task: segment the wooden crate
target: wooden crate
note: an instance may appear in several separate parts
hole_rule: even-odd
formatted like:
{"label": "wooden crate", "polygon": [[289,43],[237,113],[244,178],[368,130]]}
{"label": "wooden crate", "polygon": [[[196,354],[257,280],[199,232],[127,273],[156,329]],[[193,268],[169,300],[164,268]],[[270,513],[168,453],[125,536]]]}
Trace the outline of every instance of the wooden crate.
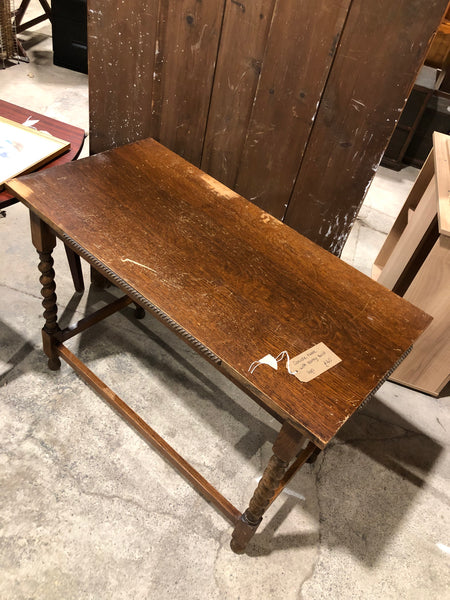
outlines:
{"label": "wooden crate", "polygon": [[433,136],[433,148],[416,181],[373,266],[372,277],[381,283],[433,316],[433,322],[416,343],[411,353],[394,372],[390,380],[436,396],[450,380],[450,136],[435,132]]}

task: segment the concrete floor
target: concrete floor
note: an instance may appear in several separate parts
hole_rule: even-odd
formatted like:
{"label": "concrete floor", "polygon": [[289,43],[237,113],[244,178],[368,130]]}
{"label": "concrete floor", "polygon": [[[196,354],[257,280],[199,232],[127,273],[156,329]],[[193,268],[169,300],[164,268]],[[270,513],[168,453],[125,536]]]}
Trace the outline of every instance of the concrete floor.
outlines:
{"label": "concrete floor", "polygon": [[[64,365],[60,372],[48,372],[40,344],[41,310],[36,256],[29,239],[27,211],[15,204],[0,221],[0,287],[0,596],[1,600],[237,599],[440,599],[450,598],[449,447],[450,414],[448,397],[435,399],[388,382],[348,424],[313,466],[305,466],[269,511],[246,556],[235,556],[229,549],[231,526]],[[70,346],[238,507],[244,509],[268,458],[278,425],[151,317],[136,322],[130,309],[78,337]],[[0,97],[88,129],[87,77],[52,65],[49,27],[43,24],[24,36],[31,60],[0,72]],[[345,260],[367,273],[418,171],[407,169],[398,174],[380,168],[344,251]],[[61,245],[55,253],[60,318],[63,326],[110,298],[114,291],[87,291],[83,297],[74,293]]]}

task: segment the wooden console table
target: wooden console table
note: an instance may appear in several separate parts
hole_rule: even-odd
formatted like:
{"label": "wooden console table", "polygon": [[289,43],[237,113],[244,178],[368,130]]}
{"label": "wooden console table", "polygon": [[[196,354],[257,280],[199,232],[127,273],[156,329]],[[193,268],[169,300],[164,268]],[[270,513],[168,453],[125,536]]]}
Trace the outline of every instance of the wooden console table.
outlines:
{"label": "wooden console table", "polygon": [[[399,362],[431,320],[428,315],[328,253],[151,139],[147,139],[78,161],[11,181],[7,187],[30,208],[32,239],[39,254],[44,313],[43,343],[50,369],[59,369],[61,357],[155,447],[234,524],[231,549],[242,553],[261,521],[263,513],[298,469],[324,447]],[[63,342],[133,301],[164,323],[282,423],[271,458],[247,508],[242,514],[70,351]],[[52,253],[57,236],[124,292],[124,296],[65,330],[59,330]],[[323,342],[341,361],[304,383],[295,375],[323,355],[311,348]]]}

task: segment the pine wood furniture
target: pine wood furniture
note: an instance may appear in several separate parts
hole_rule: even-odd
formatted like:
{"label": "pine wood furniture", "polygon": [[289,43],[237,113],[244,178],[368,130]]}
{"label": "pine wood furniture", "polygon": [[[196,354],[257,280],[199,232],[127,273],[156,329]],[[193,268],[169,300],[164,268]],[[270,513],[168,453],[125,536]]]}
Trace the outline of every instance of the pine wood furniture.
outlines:
{"label": "pine wood furniture", "polygon": [[[430,321],[429,316],[333,256],[153,140],[148,139],[36,174],[26,175],[9,183],[10,190],[30,209],[32,240],[39,254],[44,313],[43,343],[50,369],[58,369],[62,358],[199,489],[233,524],[232,550],[242,553],[259,524],[266,509],[304,462],[325,447],[363,402],[374,392]],[[65,341],[133,301],[164,323],[282,424],[273,448],[273,455],[246,510],[242,514],[64,345]],[[124,296],[68,329],[59,330],[52,255],[57,236],[124,292]],[[292,358],[323,341],[342,361],[306,384],[288,372],[286,361],[279,361],[277,370],[264,363],[250,373],[250,363],[269,354],[275,357],[284,350]]]}
{"label": "pine wood furniture", "polygon": [[391,380],[435,396],[439,395],[450,379],[450,136],[435,131],[433,135],[433,148],[416,181],[374,264],[372,275],[375,280],[404,297],[433,316],[433,323],[418,339],[411,353],[391,375]]}
{"label": "pine wood furniture", "polygon": [[[41,169],[45,169],[74,160],[78,157],[82,149],[85,137],[85,133],[83,129],[74,126],[41,114],[23,107],[4,101],[0,99],[0,116],[4,117],[16,122],[21,123],[25,122],[28,118],[39,121],[35,126],[40,130],[46,131],[52,135],[70,142],[70,148],[67,152],[42,166]],[[82,274],[80,260],[77,254],[72,251],[69,247],[65,246],[67,257],[71,271],[75,289],[80,292],[84,289],[83,275]],[[19,202],[17,198],[6,190],[0,190],[0,210]]]}

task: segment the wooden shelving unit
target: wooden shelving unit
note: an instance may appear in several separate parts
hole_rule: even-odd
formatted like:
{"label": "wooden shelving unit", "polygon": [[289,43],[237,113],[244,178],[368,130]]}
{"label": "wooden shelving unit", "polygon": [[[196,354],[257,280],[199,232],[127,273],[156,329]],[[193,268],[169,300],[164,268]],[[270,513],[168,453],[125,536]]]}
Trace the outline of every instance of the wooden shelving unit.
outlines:
{"label": "wooden shelving unit", "polygon": [[382,284],[433,316],[433,322],[417,341],[409,355],[394,372],[390,379],[395,382],[437,396],[450,380],[450,169],[450,136],[435,132],[433,136],[433,148],[420,173],[413,188],[404,205],[374,264],[372,277]]}

